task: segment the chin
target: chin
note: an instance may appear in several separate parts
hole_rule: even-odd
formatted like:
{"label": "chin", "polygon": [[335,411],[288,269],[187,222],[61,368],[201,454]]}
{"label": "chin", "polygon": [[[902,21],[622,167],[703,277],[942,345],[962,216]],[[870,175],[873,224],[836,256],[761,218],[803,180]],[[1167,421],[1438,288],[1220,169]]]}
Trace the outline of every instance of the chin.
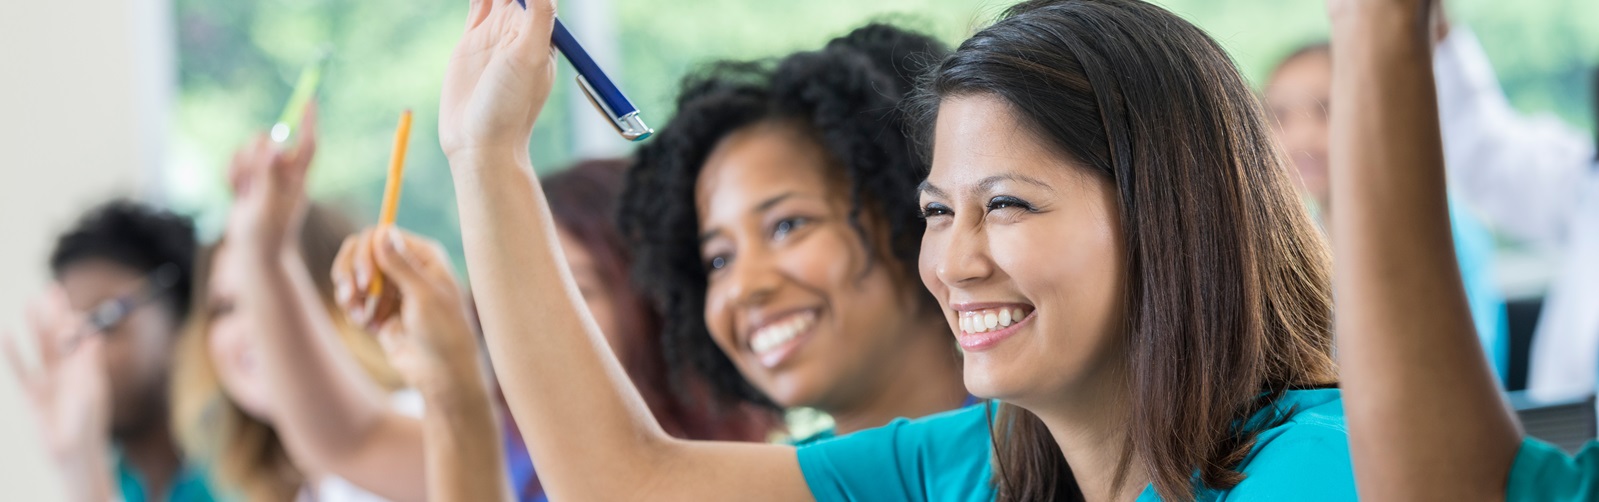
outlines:
{"label": "chin", "polygon": [[1005,366],[987,355],[980,355],[967,353],[965,357],[963,372],[963,378],[966,389],[973,396],[984,399],[1007,400],[1014,397],[1020,389],[1018,382],[1004,371]]}

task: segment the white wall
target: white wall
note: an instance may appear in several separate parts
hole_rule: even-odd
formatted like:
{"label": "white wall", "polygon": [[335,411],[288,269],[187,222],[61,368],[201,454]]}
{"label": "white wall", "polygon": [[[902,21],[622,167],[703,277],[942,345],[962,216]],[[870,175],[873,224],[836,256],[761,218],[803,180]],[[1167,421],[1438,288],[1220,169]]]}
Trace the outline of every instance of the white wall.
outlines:
{"label": "white wall", "polygon": [[[49,280],[45,264],[52,241],[82,210],[112,195],[148,196],[157,188],[175,72],[170,0],[90,0],[71,2],[7,1],[0,5],[0,336],[21,334],[23,307]],[[0,500],[61,500],[63,493],[38,440],[35,427],[10,371],[0,371]]]}

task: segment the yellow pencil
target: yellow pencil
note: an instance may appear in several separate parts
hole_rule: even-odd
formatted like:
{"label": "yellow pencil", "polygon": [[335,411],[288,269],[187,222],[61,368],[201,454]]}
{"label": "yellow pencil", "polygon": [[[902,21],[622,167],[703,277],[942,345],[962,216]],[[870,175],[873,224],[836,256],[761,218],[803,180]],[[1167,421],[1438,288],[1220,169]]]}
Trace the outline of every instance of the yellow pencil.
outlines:
{"label": "yellow pencil", "polygon": [[[408,109],[402,113],[397,127],[380,213],[379,228],[391,227],[395,222],[402,184],[408,141],[412,120],[412,112]],[[381,296],[383,285],[383,274],[377,274],[372,277],[368,290],[369,304]]]}

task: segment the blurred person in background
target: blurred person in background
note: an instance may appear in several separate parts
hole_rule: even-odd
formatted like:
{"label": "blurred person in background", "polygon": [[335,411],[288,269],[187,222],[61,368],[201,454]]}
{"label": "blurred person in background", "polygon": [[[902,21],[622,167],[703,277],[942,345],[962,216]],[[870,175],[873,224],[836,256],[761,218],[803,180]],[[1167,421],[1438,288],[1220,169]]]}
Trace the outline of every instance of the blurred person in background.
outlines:
{"label": "blurred person in background", "polygon": [[202,472],[182,457],[168,422],[168,393],[169,368],[180,329],[188,315],[196,239],[190,219],[135,202],[117,200],[91,210],[58,239],[49,261],[56,285],[29,309],[28,320],[42,367],[28,370],[12,338],[6,339],[7,358],[23,387],[49,453],[63,476],[71,500],[100,502],[117,499],[128,501],[209,501],[213,498]]}
{"label": "blurred person in background", "polygon": [[774,409],[810,407],[831,415],[835,427],[793,438],[798,445],[883,425],[898,417],[920,417],[977,403],[963,388],[960,356],[938,306],[916,274],[922,223],[914,199],[916,187],[929,168],[906,134],[909,119],[900,106],[925,68],[949,51],[927,35],[875,23],[830,41],[821,50],[796,53],[774,62],[722,62],[685,79],[673,119],[640,149],[623,197],[620,224],[638,254],[633,275],[663,308],[668,356],[674,365],[708,374],[717,393]]}
{"label": "blurred person in background", "polygon": [[[643,294],[634,289],[627,277],[631,256],[612,222],[628,161],[621,159],[587,160],[544,178],[541,185],[551,206],[568,266],[609,345],[663,429],[672,436],[685,439],[736,441],[763,441],[781,425],[780,417],[766,409],[713,394],[704,378],[688,370],[670,375],[661,344],[660,318]],[[395,338],[434,340],[418,345],[428,356],[423,360],[458,358],[449,354],[462,337],[445,335],[474,332],[464,319],[454,319],[463,303],[447,258],[435,243],[397,230],[391,238],[376,229],[348,239],[333,272],[341,293],[351,293],[338,299],[352,318],[363,319],[385,337],[392,328]],[[509,414],[501,415],[510,478],[517,500],[528,501],[545,499],[526,446]],[[368,301],[366,281],[376,272],[388,276],[398,267],[400,273],[413,268],[426,272],[416,276],[424,281],[396,281],[379,302]],[[469,428],[454,428],[455,441],[463,441],[466,435],[482,435],[485,431]],[[442,468],[465,471],[470,464],[456,463]],[[384,262],[385,254],[410,258]],[[404,240],[403,246],[390,246],[388,238]],[[427,413],[444,412],[430,401]],[[503,396],[494,391],[503,414]],[[424,319],[410,319],[412,308]],[[429,476],[440,475],[430,466]]]}
{"label": "blurred person in background", "polygon": [[[337,313],[329,271],[343,239],[355,228],[329,209],[308,204],[303,190],[305,170],[315,153],[314,112],[307,114],[295,147],[285,149],[262,136],[235,154],[231,176],[236,196],[223,237],[199,262],[192,318],[180,344],[174,371],[174,417],[185,449],[212,467],[220,489],[249,500],[307,500],[342,501],[387,498],[421,500],[423,481],[370,463],[375,455],[329,455],[382,434],[382,424],[333,441],[316,441],[303,431],[308,421],[332,427],[381,419],[391,407],[420,413],[415,395],[398,392],[403,383],[390,366],[375,339]],[[361,406],[311,408],[307,390],[284,384],[297,373],[316,382],[317,391],[358,396],[339,402],[359,402]],[[285,366],[283,360],[331,359],[336,374],[311,373],[316,365]],[[421,460],[421,445],[413,451],[385,451],[384,456]],[[305,340],[293,346],[284,339]]]}
{"label": "blurred person in background", "polygon": [[[1312,210],[1323,229],[1330,229],[1329,166],[1329,106],[1333,78],[1330,46],[1323,41],[1298,48],[1278,63],[1265,86],[1264,99],[1275,121],[1278,137],[1299,173],[1297,178]],[[1503,297],[1497,288],[1494,271],[1495,244],[1491,232],[1467,208],[1458,203],[1451,203],[1449,212],[1455,245],[1455,252],[1464,280],[1478,336],[1501,380],[1508,374],[1509,354],[1508,324]]]}
{"label": "blurred person in background", "polygon": [[1599,366],[1599,255],[1599,165],[1593,138],[1554,117],[1523,115],[1511,107],[1475,34],[1464,26],[1450,27],[1446,16],[1439,15],[1436,33],[1440,36],[1433,59],[1444,149],[1451,192],[1478,213],[1495,229],[1510,238],[1558,250],[1563,258],[1556,264],[1532,341],[1527,388],[1531,397],[1549,399],[1567,398],[1594,393]]}

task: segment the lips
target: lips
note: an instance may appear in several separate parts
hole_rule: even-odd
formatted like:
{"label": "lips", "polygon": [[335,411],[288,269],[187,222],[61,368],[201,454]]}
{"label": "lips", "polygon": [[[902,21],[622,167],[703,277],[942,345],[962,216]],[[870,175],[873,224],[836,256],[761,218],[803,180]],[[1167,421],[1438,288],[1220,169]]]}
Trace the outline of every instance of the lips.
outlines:
{"label": "lips", "polygon": [[814,309],[806,309],[783,315],[760,326],[749,337],[749,349],[760,361],[762,365],[768,368],[776,367],[789,358],[799,346],[805,342],[817,322],[818,312]]}

